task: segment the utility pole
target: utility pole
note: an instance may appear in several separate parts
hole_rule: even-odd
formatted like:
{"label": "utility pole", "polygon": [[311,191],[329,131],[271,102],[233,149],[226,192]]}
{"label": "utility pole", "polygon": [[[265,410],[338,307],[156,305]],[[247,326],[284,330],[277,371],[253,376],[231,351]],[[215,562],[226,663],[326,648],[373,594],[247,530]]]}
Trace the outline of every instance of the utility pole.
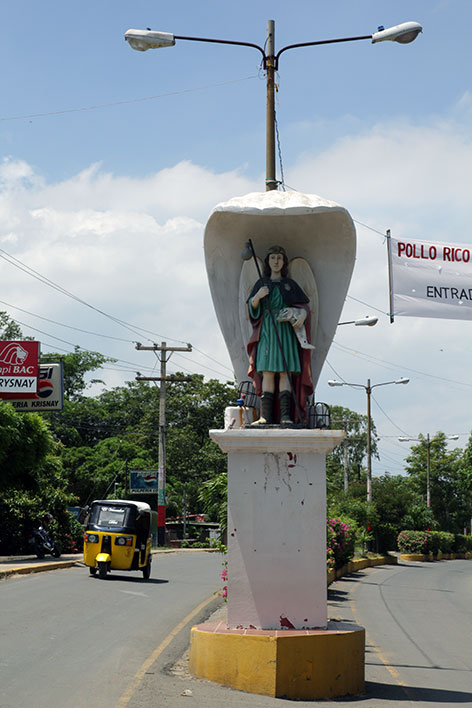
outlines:
{"label": "utility pole", "polygon": [[349,468],[348,463],[348,440],[346,437],[343,442],[344,462],[344,492],[347,493],[349,485],[349,479],[348,472]]}
{"label": "utility pole", "polygon": [[343,480],[344,492],[347,493],[349,486],[349,466],[348,445],[350,441],[355,439],[351,437],[347,438],[348,432],[348,424],[357,422],[356,419],[343,419],[339,420],[334,420],[333,423],[341,423],[346,434],[346,436],[343,441],[343,466],[344,470],[343,475]]}
{"label": "utility pole", "polygon": [[165,546],[166,491],[166,382],[187,382],[191,380],[191,377],[181,377],[171,376],[167,377],[166,372],[166,364],[173,352],[191,352],[193,347],[189,344],[185,347],[168,347],[164,341],[159,345],[146,346],[136,343],[136,349],[140,351],[149,351],[160,352],[160,377],[135,376],[137,381],[147,381],[160,382],[159,426],[158,469],[158,492],[157,509],[158,517],[157,521],[158,545]]}
{"label": "utility pole", "polygon": [[428,433],[426,438],[427,460],[427,481],[426,490],[427,488],[426,497],[426,504],[429,509],[431,507],[430,484],[431,461],[431,457],[430,453],[431,449],[431,445],[430,434]]}
{"label": "utility pole", "polygon": [[369,378],[365,387],[367,398],[367,501],[372,503],[372,463],[371,440],[371,396],[372,390],[371,381]]}

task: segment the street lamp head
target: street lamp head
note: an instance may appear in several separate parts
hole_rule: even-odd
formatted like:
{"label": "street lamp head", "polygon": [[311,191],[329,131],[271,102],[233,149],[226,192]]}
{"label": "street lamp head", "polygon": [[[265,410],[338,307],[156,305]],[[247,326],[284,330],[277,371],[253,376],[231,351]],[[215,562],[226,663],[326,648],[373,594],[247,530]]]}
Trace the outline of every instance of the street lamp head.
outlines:
{"label": "street lamp head", "polygon": [[348,321],[338,322],[338,326],[352,324],[356,326],[374,326],[378,322],[378,318],[369,316],[364,317],[359,319]]}
{"label": "street lamp head", "polygon": [[452,435],[447,437],[448,440],[457,440],[459,439],[459,435]]}
{"label": "street lamp head", "polygon": [[355,326],[368,326],[370,327],[376,325],[378,321],[377,317],[366,316],[363,318],[354,321]]}
{"label": "street lamp head", "polygon": [[134,50],[141,51],[145,51],[149,49],[153,49],[167,47],[175,45],[175,39],[174,34],[149,30],[130,29],[125,32],[125,39]]}
{"label": "street lamp head", "polygon": [[394,41],[403,44],[412,43],[423,29],[419,23],[415,22],[406,22],[389,28],[379,27],[378,31],[372,34],[372,43],[375,43],[383,41]]}
{"label": "street lamp head", "polygon": [[401,436],[403,437],[398,437],[398,441],[403,442],[407,442],[411,441],[411,438]]}
{"label": "street lamp head", "polygon": [[404,377],[399,379],[394,382],[396,384],[405,384],[409,383],[409,379]]}
{"label": "street lamp head", "polygon": [[344,384],[345,383],[335,380],[328,380],[328,385],[333,387],[334,386],[343,386]]}

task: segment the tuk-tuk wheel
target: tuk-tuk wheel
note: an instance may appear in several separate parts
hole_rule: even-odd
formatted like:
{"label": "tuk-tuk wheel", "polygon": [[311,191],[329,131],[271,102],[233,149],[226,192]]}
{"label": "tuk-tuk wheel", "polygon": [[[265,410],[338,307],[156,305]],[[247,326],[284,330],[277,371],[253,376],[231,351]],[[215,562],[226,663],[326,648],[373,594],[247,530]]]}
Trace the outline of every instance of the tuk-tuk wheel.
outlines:
{"label": "tuk-tuk wheel", "polygon": [[143,572],[143,579],[147,581],[150,577],[151,573],[151,554],[149,554],[147,563],[142,572]]}
{"label": "tuk-tuk wheel", "polygon": [[98,565],[99,578],[104,579],[107,577],[108,568],[108,564],[105,562],[101,562]]}
{"label": "tuk-tuk wheel", "polygon": [[97,572],[97,568],[95,567],[89,567],[89,571],[91,576],[95,576]]}

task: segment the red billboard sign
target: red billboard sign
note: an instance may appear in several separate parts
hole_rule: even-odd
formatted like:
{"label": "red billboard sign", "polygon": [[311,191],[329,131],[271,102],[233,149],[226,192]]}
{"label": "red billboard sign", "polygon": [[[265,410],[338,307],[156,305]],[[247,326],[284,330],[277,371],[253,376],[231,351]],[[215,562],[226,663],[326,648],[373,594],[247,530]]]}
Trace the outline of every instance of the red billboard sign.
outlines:
{"label": "red billboard sign", "polygon": [[0,341],[0,398],[5,393],[34,393],[37,391],[39,368],[39,351],[40,343],[35,341]]}

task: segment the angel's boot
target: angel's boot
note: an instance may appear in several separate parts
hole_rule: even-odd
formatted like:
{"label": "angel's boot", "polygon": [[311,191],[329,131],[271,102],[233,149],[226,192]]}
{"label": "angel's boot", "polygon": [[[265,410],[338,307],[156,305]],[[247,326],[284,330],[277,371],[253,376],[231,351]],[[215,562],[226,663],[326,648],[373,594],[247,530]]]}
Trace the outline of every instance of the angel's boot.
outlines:
{"label": "angel's boot", "polygon": [[290,415],[291,400],[292,396],[290,391],[283,391],[279,394],[280,410],[280,424],[282,425],[293,424]]}
{"label": "angel's boot", "polygon": [[273,420],[273,414],[274,394],[270,392],[263,392],[261,396],[261,415],[259,419],[252,424],[252,426],[271,424]]}

